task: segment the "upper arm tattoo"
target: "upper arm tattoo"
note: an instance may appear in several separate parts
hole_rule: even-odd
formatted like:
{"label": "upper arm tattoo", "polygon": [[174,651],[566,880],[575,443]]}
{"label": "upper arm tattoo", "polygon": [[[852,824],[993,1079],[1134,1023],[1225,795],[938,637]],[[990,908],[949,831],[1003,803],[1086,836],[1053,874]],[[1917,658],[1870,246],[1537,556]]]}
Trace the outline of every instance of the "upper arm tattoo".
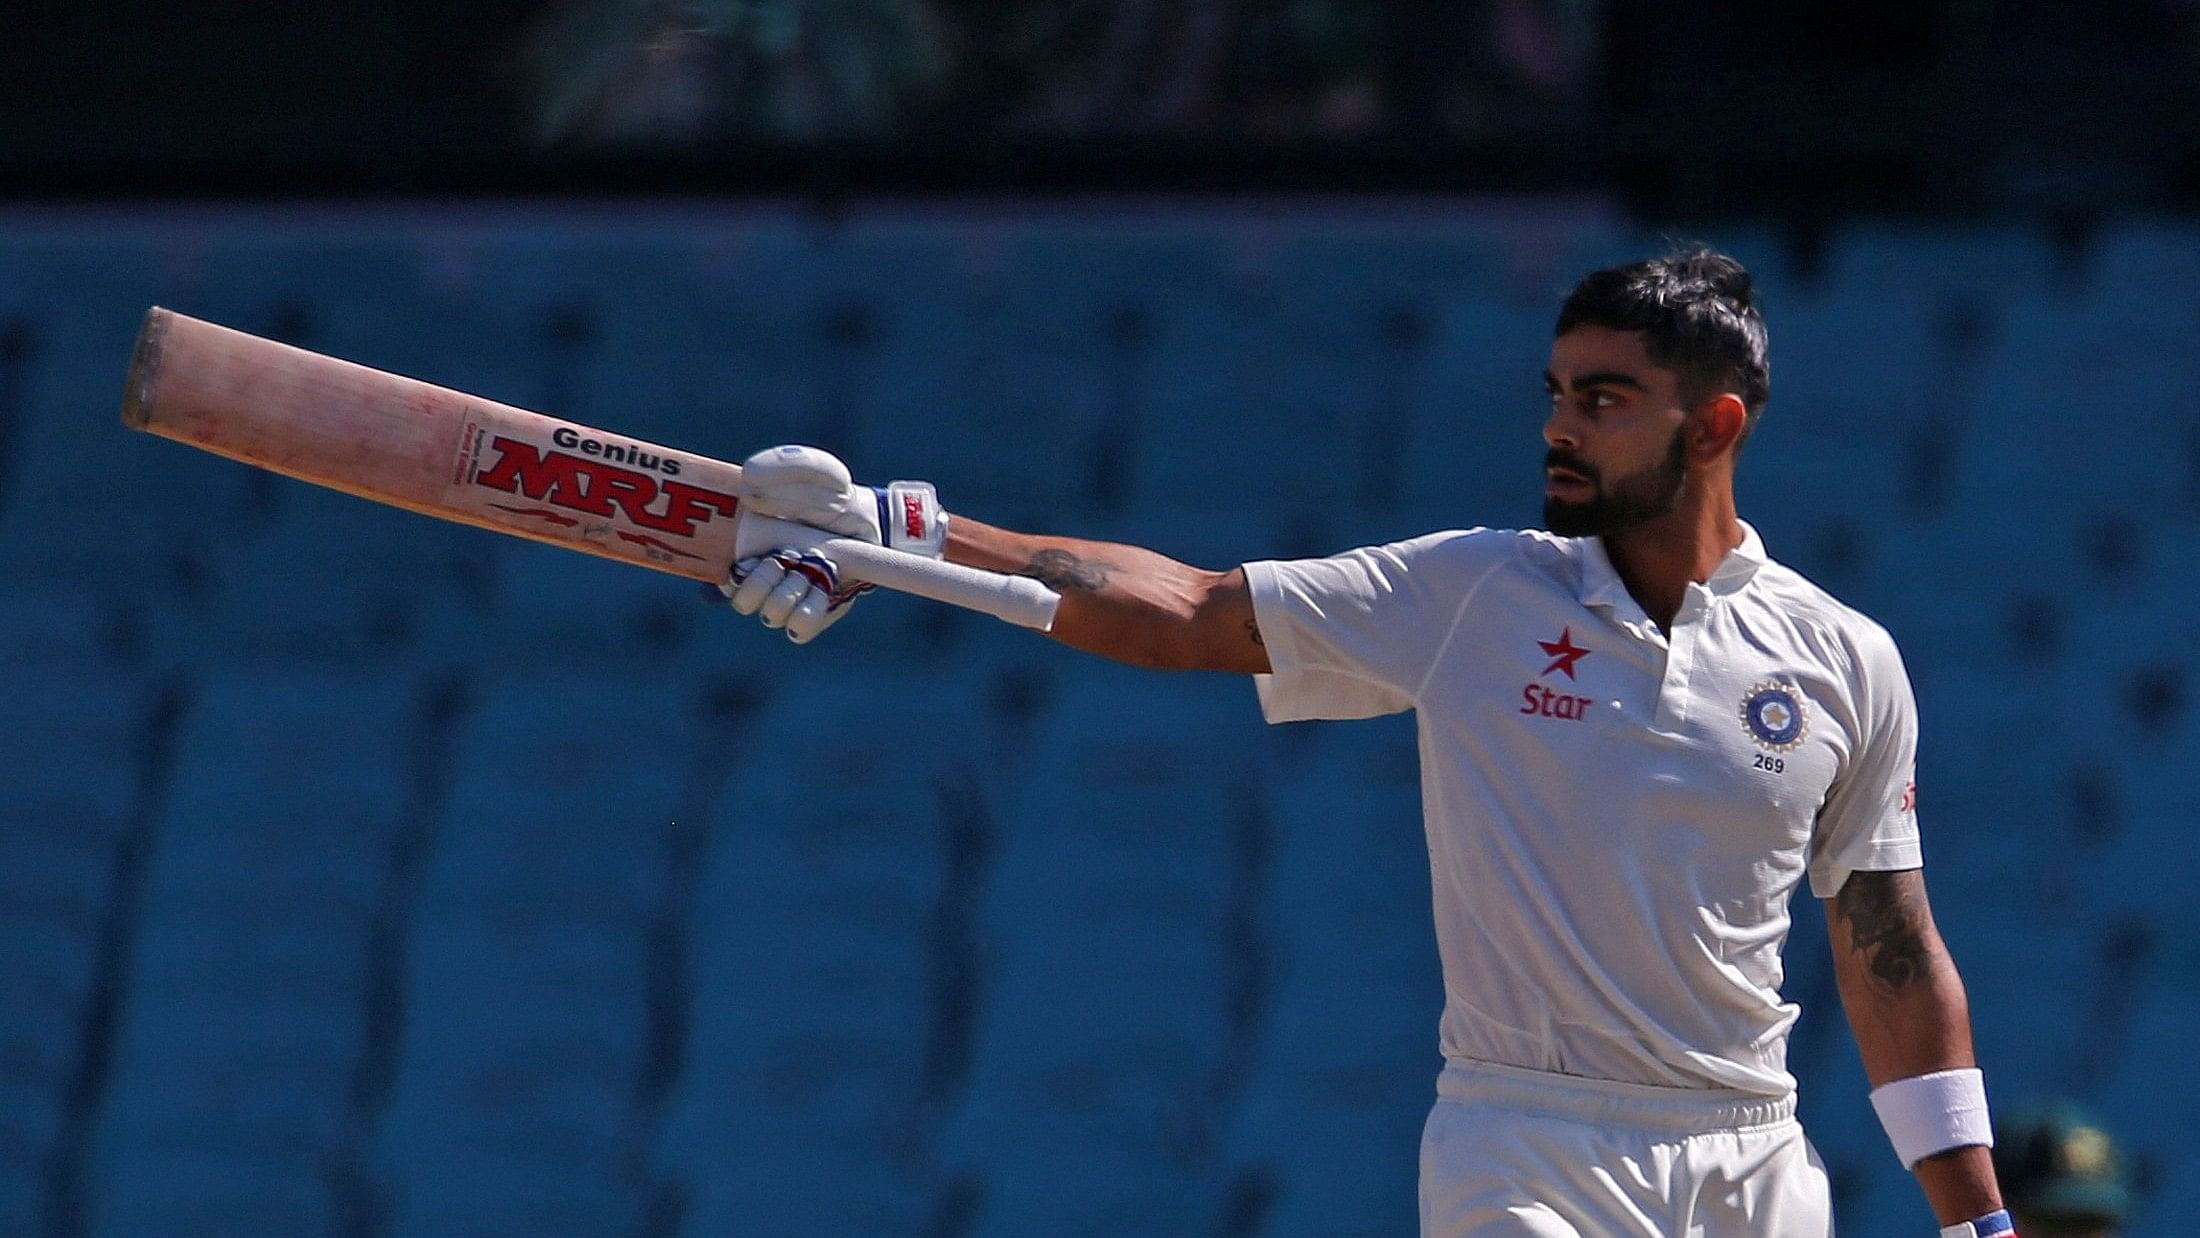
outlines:
{"label": "upper arm tattoo", "polygon": [[1250,617],[1245,620],[1244,626],[1253,645],[1265,647],[1265,643],[1261,633],[1257,617]]}
{"label": "upper arm tattoo", "polygon": [[1884,995],[1895,996],[1925,978],[1931,963],[1930,916],[1920,871],[1915,869],[1898,871],[1863,871],[1851,873],[1835,897],[1835,907],[1841,922],[1848,926],[1848,948],[1862,957],[1867,974]]}
{"label": "upper arm tattoo", "polygon": [[1096,560],[1084,559],[1067,550],[1047,549],[1037,553],[1018,574],[1036,579],[1054,589],[1094,592],[1104,587],[1115,569],[1114,565]]}

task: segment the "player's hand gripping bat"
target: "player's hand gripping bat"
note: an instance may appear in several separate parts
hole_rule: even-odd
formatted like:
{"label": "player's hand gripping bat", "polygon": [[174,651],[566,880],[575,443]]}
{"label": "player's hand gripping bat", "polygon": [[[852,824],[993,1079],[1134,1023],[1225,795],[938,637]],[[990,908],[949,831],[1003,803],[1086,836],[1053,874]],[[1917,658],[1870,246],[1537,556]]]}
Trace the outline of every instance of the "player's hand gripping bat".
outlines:
{"label": "player's hand gripping bat", "polygon": [[[646,443],[285,345],[155,307],[147,315],[132,358],[121,413],[125,424],[257,466],[394,506],[710,582],[724,581],[733,553],[739,467],[709,457]],[[826,555],[848,577],[994,615],[1010,623],[1046,631],[1060,598],[1036,580],[975,569],[848,538],[820,534],[805,547]]]}

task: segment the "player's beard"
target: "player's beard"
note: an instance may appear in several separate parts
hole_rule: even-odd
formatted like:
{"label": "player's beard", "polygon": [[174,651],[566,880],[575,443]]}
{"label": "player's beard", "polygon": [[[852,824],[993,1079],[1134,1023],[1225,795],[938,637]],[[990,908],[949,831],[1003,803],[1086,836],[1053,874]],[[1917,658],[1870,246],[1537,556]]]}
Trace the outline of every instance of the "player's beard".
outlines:
{"label": "player's beard", "polygon": [[1547,455],[1545,468],[1564,468],[1579,474],[1594,488],[1593,497],[1585,501],[1571,501],[1545,495],[1542,520],[1547,530],[1565,537],[1609,536],[1669,514],[1676,507],[1686,476],[1684,431],[1676,429],[1664,460],[1605,487],[1598,472],[1583,459],[1553,447]]}

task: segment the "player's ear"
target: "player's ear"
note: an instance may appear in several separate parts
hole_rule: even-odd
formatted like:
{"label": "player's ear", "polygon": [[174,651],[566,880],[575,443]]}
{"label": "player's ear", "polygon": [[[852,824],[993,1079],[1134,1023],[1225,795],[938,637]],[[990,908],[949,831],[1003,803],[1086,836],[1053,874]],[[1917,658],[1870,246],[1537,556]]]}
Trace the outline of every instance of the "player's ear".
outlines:
{"label": "player's ear", "polygon": [[1721,392],[1699,405],[1688,429],[1688,453],[1693,461],[1700,464],[1707,463],[1732,450],[1744,432],[1747,422],[1747,409],[1741,398],[1732,392]]}

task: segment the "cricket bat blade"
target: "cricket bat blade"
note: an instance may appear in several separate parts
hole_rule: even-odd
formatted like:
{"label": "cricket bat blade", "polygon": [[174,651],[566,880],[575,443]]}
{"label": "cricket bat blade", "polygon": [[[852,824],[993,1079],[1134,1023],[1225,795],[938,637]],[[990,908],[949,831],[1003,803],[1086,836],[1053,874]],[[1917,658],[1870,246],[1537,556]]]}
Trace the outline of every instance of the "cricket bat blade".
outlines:
{"label": "cricket bat blade", "polygon": [[[713,583],[723,580],[732,560],[740,469],[731,463],[597,429],[341,360],[153,306],[141,330],[126,379],[121,415],[125,425],[279,473],[393,506]],[[828,556],[848,577],[963,607],[1043,631],[1050,629],[1060,597],[1037,580],[977,569],[790,525],[801,532],[800,546]]]}

